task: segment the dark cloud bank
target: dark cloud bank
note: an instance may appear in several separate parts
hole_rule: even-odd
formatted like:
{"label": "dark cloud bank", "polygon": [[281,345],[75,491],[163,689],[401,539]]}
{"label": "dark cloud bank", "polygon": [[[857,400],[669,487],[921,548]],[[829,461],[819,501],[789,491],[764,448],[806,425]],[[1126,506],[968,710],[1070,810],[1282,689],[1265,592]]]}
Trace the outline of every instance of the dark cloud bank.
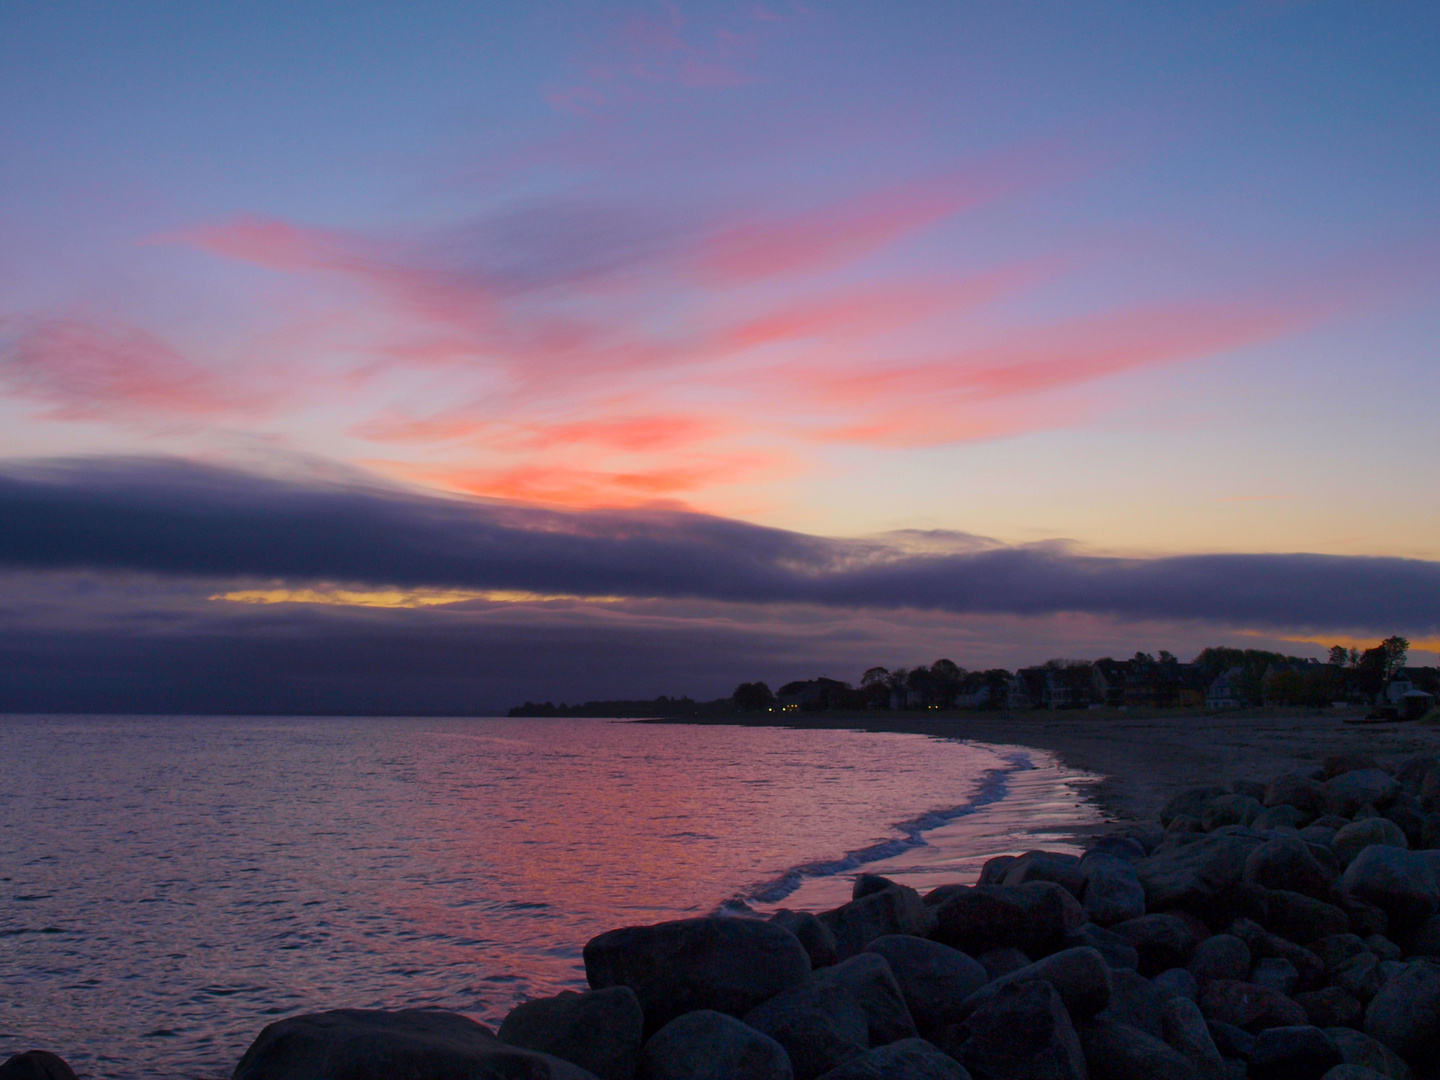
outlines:
{"label": "dark cloud bank", "polygon": [[[935,537],[919,552],[910,541],[824,539],[695,514],[654,511],[570,513],[421,495],[382,487],[278,479],[179,462],[105,460],[18,466],[0,471],[0,565],[13,573],[96,571],[182,579],[496,590],[872,609],[910,608],[954,613],[1028,616],[1073,612],[1138,620],[1200,620],[1231,626],[1325,632],[1434,634],[1440,626],[1440,564],[1416,560],[1308,555],[1201,555],[1142,560],[1086,556],[1057,546],[1005,547],[958,539],[937,554]],[[450,626],[434,612],[387,613],[372,618],[339,612],[232,619],[222,638],[77,625],[36,631],[0,626],[0,708],[98,710],[439,712],[494,707],[535,657],[587,643],[574,687],[555,686],[554,697],[584,693],[584,671],[617,664],[653,671],[658,686],[706,664],[742,671],[758,650],[730,629],[706,642],[666,642],[663,632],[635,640],[609,629],[559,638],[541,631]]]}

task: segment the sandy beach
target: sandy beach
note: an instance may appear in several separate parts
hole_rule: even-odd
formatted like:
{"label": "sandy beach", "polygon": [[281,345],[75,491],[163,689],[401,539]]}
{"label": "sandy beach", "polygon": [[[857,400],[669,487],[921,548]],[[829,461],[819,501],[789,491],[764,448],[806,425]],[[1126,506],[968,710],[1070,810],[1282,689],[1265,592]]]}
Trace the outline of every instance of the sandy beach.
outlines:
{"label": "sandy beach", "polygon": [[1331,753],[1361,750],[1382,759],[1426,752],[1440,754],[1440,728],[1412,722],[1370,725],[1346,724],[1342,713],[1276,712],[1177,714],[1146,717],[1107,711],[1028,712],[1019,714],[951,713],[798,714],[731,717],[715,722],[916,733],[1030,747],[1055,753],[1066,765],[1104,777],[1090,790],[1109,816],[1119,820],[1153,821],[1165,800],[1185,787],[1243,779],[1268,780],[1286,771],[1311,767]]}

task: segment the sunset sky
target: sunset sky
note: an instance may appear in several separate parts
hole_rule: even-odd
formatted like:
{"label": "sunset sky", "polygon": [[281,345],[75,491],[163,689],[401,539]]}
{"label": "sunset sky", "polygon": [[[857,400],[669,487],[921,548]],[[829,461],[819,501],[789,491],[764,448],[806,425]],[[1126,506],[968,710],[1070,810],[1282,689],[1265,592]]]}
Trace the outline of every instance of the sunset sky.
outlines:
{"label": "sunset sky", "polygon": [[727,692],[739,678],[855,677],[870,663],[911,664],[946,655],[967,668],[1228,642],[1305,653],[1402,632],[1429,651],[1440,645],[1440,14],[1434,3],[815,3],[10,4],[0,15],[0,707],[421,711],[499,707],[524,699]]}

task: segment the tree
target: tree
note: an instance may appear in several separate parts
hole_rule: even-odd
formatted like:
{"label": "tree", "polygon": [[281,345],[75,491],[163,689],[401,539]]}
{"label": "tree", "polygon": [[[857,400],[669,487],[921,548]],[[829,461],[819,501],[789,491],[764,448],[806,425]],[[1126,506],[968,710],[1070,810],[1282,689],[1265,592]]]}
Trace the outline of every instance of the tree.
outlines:
{"label": "tree", "polygon": [[772,704],[774,697],[767,684],[758,681],[741,683],[732,694],[732,701],[738,710],[748,712],[761,710],[767,708]]}
{"label": "tree", "polygon": [[866,670],[861,678],[860,685],[867,688],[877,684],[884,685],[890,673],[887,669],[881,666],[875,666]]}
{"label": "tree", "polygon": [[1328,662],[1332,667],[1339,668],[1343,668],[1347,665],[1350,655],[1345,646],[1340,645],[1336,645],[1331,647],[1329,651]]}
{"label": "tree", "polygon": [[1381,641],[1380,648],[1383,652],[1384,672],[1387,681],[1392,678],[1406,665],[1410,643],[1405,637],[1394,635]]}
{"label": "tree", "polygon": [[1165,650],[1159,650],[1159,663],[1169,665],[1177,664],[1178,660],[1173,654]]}

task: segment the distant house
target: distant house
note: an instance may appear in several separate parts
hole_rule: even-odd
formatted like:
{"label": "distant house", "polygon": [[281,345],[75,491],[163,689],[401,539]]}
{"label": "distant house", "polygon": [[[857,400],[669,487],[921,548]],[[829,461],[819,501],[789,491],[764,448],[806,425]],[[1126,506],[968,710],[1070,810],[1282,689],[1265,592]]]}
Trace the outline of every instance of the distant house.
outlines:
{"label": "distant house", "polygon": [[1039,667],[1018,669],[1011,677],[1008,685],[1005,704],[1006,708],[1012,710],[1027,710],[1042,706],[1045,683],[1045,670]]}
{"label": "distant house", "polygon": [[851,690],[849,683],[821,677],[816,679],[787,683],[778,689],[775,696],[777,706],[784,711],[817,711],[830,708],[842,694]]}
{"label": "distant house", "polygon": [[1245,673],[1244,668],[1235,665],[1212,680],[1206,690],[1204,704],[1207,709],[1226,709],[1243,707],[1245,700],[1243,685]]}
{"label": "distant house", "polygon": [[978,672],[966,676],[961,682],[954,699],[955,707],[963,709],[976,709],[985,707],[993,700],[990,682],[983,673]]}
{"label": "distant house", "polygon": [[1124,690],[1133,661],[1118,661],[1107,657],[1097,661],[1091,666],[1091,683],[1095,700],[1104,705],[1118,706],[1123,703]]}

